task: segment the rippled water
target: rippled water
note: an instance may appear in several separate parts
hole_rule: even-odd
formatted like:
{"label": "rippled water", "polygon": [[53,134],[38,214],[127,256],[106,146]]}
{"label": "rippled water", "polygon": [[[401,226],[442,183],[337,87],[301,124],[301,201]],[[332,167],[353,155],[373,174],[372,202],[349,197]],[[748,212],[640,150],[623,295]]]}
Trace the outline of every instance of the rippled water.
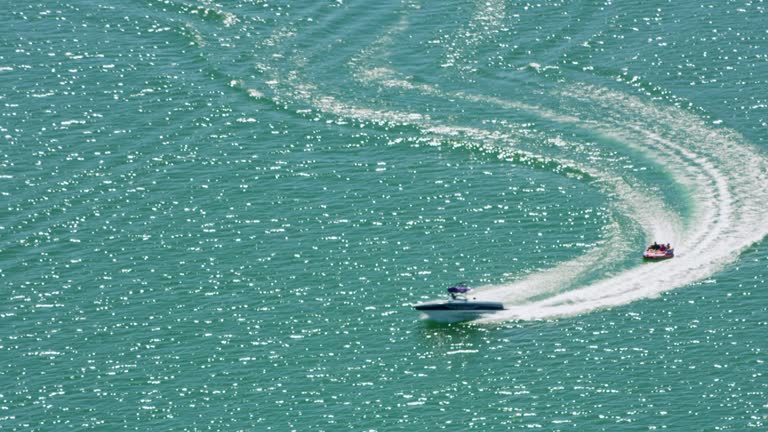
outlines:
{"label": "rippled water", "polygon": [[[766,203],[768,199],[766,10],[762,2],[539,2],[463,1],[304,2],[147,0],[118,5],[106,1],[52,1],[5,5],[0,52],[0,429],[17,430],[581,430],[764,430],[768,421],[766,370]],[[421,320],[410,304],[441,296],[446,285],[467,279],[482,297],[504,301],[509,311],[480,322],[446,326]],[[651,241],[673,242],[677,258],[661,263],[642,263],[638,253]]]}

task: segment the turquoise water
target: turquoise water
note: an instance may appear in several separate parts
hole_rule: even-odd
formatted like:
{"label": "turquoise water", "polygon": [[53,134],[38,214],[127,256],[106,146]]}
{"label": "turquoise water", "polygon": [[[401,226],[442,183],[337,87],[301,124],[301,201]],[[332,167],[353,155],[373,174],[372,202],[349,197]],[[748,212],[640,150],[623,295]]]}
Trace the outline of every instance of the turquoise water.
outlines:
{"label": "turquoise water", "polygon": [[[0,58],[0,430],[252,430],[259,431],[522,430],[765,430],[768,423],[766,250],[768,186],[767,16],[763,2],[501,2],[352,1],[308,2],[142,0],[126,3],[63,0],[4,5]],[[409,305],[442,296],[444,288],[462,279],[477,287],[477,296],[504,301],[509,311],[480,322],[441,326],[421,319]],[[642,263],[638,253],[651,241],[673,242],[679,256],[663,263]]]}

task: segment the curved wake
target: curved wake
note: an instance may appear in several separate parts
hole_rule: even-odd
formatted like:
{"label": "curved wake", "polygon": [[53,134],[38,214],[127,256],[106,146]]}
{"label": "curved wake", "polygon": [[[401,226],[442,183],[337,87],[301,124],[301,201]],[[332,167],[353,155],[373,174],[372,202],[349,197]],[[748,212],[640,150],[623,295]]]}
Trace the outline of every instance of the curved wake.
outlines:
{"label": "curved wake", "polygon": [[[593,88],[566,91],[563,96],[600,105],[604,110],[614,112],[605,122],[595,122],[589,126],[595,130],[618,137],[629,146],[637,147],[669,170],[675,181],[684,186],[692,195],[694,213],[674,239],[678,256],[673,260],[653,265],[639,265],[612,277],[538,301],[525,304],[510,305],[510,310],[496,319],[537,319],[578,314],[601,308],[617,306],[648,297],[707,278],[738,258],[739,253],[768,234],[768,225],[764,223],[763,204],[768,196],[768,163],[764,156],[733,131],[712,129],[700,119],[680,109],[659,107],[617,92]],[[517,290],[517,283],[487,289],[491,293]],[[623,122],[621,118],[646,119],[644,124]],[[670,128],[665,132],[657,132],[659,124]]]}
{"label": "curved wake", "polygon": [[[543,319],[584,313],[603,308],[621,305],[706,279],[736,259],[741,251],[768,235],[768,224],[764,224],[763,204],[768,198],[768,162],[763,154],[744,140],[738,133],[708,125],[703,120],[680,108],[665,106],[617,91],[593,86],[573,85],[550,92],[546,96],[559,102],[557,110],[487,95],[446,91],[428,84],[412,82],[408,77],[382,64],[387,46],[394,44],[394,36],[407,30],[409,26],[407,10],[391,29],[349,62],[355,80],[364,85],[414,93],[448,101],[456,100],[516,111],[556,126],[564,126],[617,143],[661,169],[675,186],[690,196],[690,214],[683,216],[662,195],[637,177],[606,160],[593,160],[582,155],[579,144],[548,132],[536,133],[527,128],[508,125],[500,130],[456,125],[420,113],[370,108],[367,103],[350,103],[324,93],[315,85],[306,81],[296,69],[267,81],[276,97],[309,104],[314,110],[343,119],[385,126],[408,126],[418,130],[423,140],[438,142],[456,138],[465,146],[497,154],[502,160],[531,161],[540,166],[554,166],[551,172],[561,175],[570,171],[594,180],[593,184],[608,196],[615,214],[633,221],[649,241],[658,240],[675,244],[676,259],[651,265],[638,264],[617,274],[605,276],[610,265],[639,254],[641,247],[627,237],[617,222],[608,227],[605,241],[583,256],[514,282],[479,288],[477,297],[504,301],[509,311],[493,316],[492,321],[516,319]],[[472,61],[463,58],[461,47],[447,52],[446,68],[459,64],[462,75],[471,70]],[[477,19],[489,35],[499,24],[487,19],[488,13],[481,13]],[[539,141],[537,147],[526,144],[531,139]],[[583,112],[584,105],[591,107],[592,112]],[[473,41],[463,43],[471,48]]]}

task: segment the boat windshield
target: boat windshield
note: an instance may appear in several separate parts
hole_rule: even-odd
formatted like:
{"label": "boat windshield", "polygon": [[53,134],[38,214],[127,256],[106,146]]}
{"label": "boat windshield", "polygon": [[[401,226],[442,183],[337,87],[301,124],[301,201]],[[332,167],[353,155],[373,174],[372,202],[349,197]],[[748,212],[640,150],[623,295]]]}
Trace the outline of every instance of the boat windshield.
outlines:
{"label": "boat windshield", "polygon": [[468,287],[463,283],[448,288],[447,290],[450,295],[452,299],[456,300],[458,299],[462,299],[466,300],[466,296],[473,288]]}
{"label": "boat windshield", "polygon": [[454,286],[449,288],[448,287],[448,292],[454,294],[465,294],[471,291],[473,289],[472,288],[464,286]]}

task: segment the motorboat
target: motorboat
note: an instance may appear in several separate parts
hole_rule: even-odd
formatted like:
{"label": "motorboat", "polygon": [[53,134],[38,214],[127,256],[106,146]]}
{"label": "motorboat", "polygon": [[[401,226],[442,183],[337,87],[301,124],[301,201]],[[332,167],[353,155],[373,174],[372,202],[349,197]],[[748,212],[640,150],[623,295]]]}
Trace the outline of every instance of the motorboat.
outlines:
{"label": "motorboat", "polygon": [[649,246],[643,253],[643,258],[646,260],[664,260],[674,258],[674,249],[666,245],[667,246],[655,244]]}
{"label": "motorboat", "polygon": [[433,321],[447,323],[473,320],[483,316],[501,311],[505,309],[503,304],[499,302],[489,301],[479,301],[474,298],[470,300],[467,296],[473,289],[462,283],[447,289],[450,296],[450,300],[429,302],[413,305],[414,309],[420,311],[425,318]]}

